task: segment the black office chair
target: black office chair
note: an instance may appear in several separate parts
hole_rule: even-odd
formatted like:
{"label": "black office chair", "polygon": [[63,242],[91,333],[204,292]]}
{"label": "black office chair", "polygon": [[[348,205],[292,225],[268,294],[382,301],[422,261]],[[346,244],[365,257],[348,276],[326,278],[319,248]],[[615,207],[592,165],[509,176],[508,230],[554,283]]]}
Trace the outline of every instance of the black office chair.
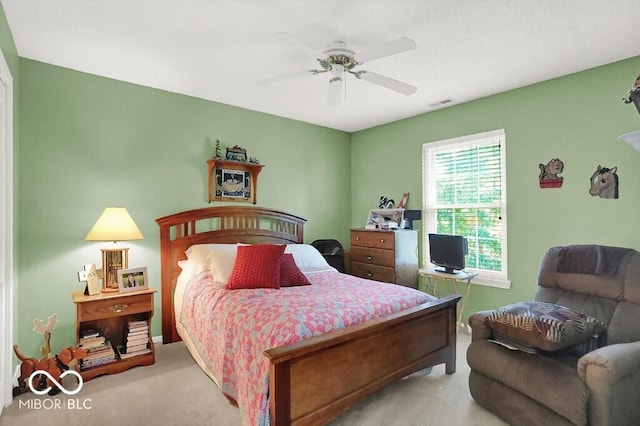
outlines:
{"label": "black office chair", "polygon": [[312,242],[311,245],[315,247],[323,256],[332,267],[336,268],[339,272],[344,273],[346,272],[344,257],[344,251],[340,242],[334,239],[320,239]]}

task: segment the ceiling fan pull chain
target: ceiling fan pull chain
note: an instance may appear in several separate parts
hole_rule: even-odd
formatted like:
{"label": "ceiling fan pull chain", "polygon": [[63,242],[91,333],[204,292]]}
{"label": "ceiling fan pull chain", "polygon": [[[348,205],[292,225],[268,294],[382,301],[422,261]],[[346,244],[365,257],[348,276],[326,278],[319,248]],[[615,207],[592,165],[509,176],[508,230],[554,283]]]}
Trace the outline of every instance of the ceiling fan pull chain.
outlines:
{"label": "ceiling fan pull chain", "polygon": [[345,72],[344,85],[344,100],[348,99],[347,98],[347,89],[348,79],[346,78],[346,74]]}

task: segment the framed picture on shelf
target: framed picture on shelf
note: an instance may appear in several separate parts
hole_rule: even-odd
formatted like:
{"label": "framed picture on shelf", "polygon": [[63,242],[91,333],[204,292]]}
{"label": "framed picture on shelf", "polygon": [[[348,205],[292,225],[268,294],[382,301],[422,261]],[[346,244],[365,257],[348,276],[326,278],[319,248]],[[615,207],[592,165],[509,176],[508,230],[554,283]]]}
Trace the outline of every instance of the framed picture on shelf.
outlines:
{"label": "framed picture on shelf", "polygon": [[224,197],[243,198],[250,198],[250,176],[248,172],[238,170],[222,169],[221,172],[220,186],[222,191],[221,195]]}
{"label": "framed picture on shelf", "polygon": [[247,156],[246,149],[243,148],[237,145],[235,145],[235,146],[231,148],[227,148],[226,153],[226,159],[232,161],[247,162]]}
{"label": "framed picture on shelf", "polygon": [[222,201],[245,202],[256,203],[257,177],[264,165],[247,162],[242,162],[212,159],[208,161],[208,201]]}
{"label": "framed picture on shelf", "polygon": [[145,266],[140,268],[122,269],[117,271],[118,275],[118,289],[120,293],[124,293],[129,292],[142,290],[148,288],[147,269]]}

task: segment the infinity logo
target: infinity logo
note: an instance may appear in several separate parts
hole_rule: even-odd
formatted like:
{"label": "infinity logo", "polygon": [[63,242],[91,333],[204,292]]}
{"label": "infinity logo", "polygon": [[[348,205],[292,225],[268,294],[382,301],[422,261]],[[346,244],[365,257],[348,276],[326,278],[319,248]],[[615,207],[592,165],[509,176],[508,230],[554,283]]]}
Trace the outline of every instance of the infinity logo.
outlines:
{"label": "infinity logo", "polygon": [[32,373],[29,377],[28,381],[28,385],[30,389],[34,394],[41,395],[47,394],[53,387],[50,386],[43,390],[37,390],[33,385],[33,378],[38,375],[44,375],[52,382],[65,394],[70,396],[79,393],[83,386],[83,379],[81,375],[76,371],[70,369],[63,372],[60,376],[60,382],[66,375],[73,375],[77,377],[78,381],[78,386],[75,390],[69,391],[62,386],[55,378],[50,375],[50,373],[44,370],[37,370]]}

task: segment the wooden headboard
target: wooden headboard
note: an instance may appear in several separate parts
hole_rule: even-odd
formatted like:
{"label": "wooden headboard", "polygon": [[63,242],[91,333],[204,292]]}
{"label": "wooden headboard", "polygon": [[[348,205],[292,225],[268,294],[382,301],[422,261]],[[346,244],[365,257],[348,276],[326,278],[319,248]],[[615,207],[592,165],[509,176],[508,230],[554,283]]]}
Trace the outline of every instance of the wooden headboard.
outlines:
{"label": "wooden headboard", "polygon": [[237,206],[224,206],[222,207],[212,207],[186,211],[163,217],[156,220],[160,228],[162,321],[163,343],[169,343],[182,340],[176,332],[173,302],[173,297],[177,278],[181,270],[177,262],[186,259],[185,250],[195,244],[218,243],[235,243],[239,242],[253,244],[267,243],[280,244],[303,243],[303,226],[307,219],[281,211],[252,206],[247,207]]}

